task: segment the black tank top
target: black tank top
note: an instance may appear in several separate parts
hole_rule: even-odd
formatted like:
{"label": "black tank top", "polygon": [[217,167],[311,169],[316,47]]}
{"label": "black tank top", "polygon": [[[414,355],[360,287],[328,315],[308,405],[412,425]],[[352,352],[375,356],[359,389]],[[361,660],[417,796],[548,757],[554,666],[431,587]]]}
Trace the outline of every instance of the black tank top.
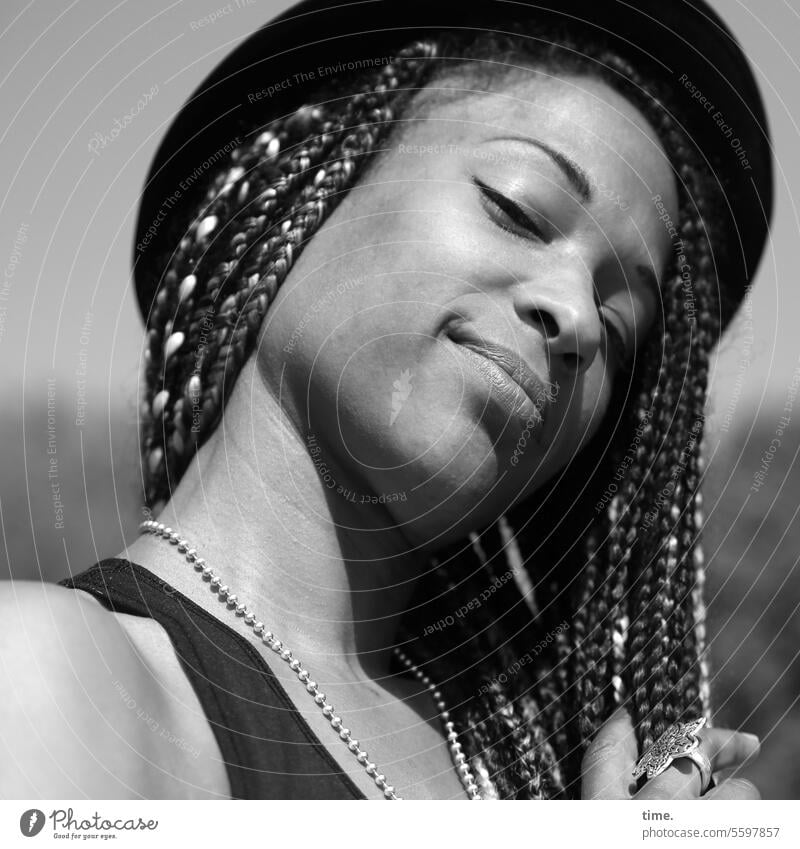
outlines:
{"label": "black tank top", "polygon": [[364,795],[336,763],[292,703],[281,684],[250,642],[144,567],[125,559],[104,559],[82,573],[58,582],[61,586],[90,592],[111,611],[153,618],[166,630],[183,668],[196,693],[215,736],[224,759],[233,798],[250,799],[365,799]]}

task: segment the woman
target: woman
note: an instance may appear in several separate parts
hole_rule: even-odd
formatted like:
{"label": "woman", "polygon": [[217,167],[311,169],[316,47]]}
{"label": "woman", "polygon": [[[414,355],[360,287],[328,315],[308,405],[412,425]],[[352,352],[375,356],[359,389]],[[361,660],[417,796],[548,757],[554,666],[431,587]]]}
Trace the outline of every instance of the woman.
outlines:
{"label": "woman", "polygon": [[[141,440],[148,513],[140,538],[118,559],[107,560],[54,588],[14,605],[19,617],[56,604],[81,689],[68,715],[94,738],[91,756],[82,750],[71,778],[90,796],[373,798],[758,798],[756,788],[734,777],[711,786],[710,772],[738,766],[759,748],[753,736],[701,725],[711,718],[703,630],[699,456],[709,354],[742,295],[741,263],[759,258],[765,225],[735,219],[747,203],[726,136],[701,127],[659,63],[633,59],[624,21],[613,36],[572,16],[553,21],[537,9],[510,21],[495,3],[469,14],[431,3],[403,8],[404,22],[444,9],[452,27],[399,32],[384,4],[369,4],[337,32],[374,32],[369,23],[384,22],[391,55],[303,66],[298,56],[280,86],[237,87],[240,101],[280,88],[281,104],[250,112],[231,151],[212,158],[203,198],[174,195],[167,218],[155,216],[152,189],[140,219],[139,299],[147,322]],[[635,32],[665,55],[695,27],[726,74],[745,77],[741,122],[759,125],[760,105],[742,54],[719,46],[717,24],[700,2],[672,20],[655,6]],[[102,645],[108,676],[76,644],[87,631]],[[769,154],[752,180],[769,214]],[[45,641],[14,660],[19,675],[46,656]],[[305,2],[282,18],[289,23],[314,10],[320,33],[327,11]],[[20,740],[11,755],[34,764],[37,744]],[[43,768],[31,786],[53,788],[53,771]],[[170,179],[177,184],[185,166],[172,162]],[[107,720],[99,724],[87,705],[87,696]],[[614,3],[596,4],[607,21]]]}

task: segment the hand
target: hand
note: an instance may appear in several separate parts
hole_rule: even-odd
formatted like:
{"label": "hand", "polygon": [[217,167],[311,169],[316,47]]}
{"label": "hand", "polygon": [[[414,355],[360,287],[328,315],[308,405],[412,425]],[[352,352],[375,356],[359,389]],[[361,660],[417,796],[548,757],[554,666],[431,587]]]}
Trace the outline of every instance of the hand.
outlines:
{"label": "hand", "polygon": [[581,799],[588,799],[760,799],[760,793],[750,781],[736,777],[721,781],[716,772],[738,766],[757,755],[760,747],[758,738],[752,735],[721,728],[703,728],[697,734],[701,741],[700,748],[711,763],[715,786],[702,797],[700,771],[689,758],[681,758],[675,761],[661,774],[646,781],[638,793],[632,773],[639,756],[633,726],[628,712],[620,706],[601,728],[585,754],[581,769],[582,776]]}

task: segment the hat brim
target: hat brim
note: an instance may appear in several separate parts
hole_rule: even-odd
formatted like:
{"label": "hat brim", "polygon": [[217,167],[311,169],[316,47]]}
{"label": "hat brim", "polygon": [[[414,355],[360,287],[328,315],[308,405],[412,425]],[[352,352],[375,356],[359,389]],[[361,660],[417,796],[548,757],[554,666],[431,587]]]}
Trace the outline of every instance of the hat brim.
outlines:
{"label": "hat brim", "polygon": [[486,0],[469,3],[450,0],[369,0],[336,6],[319,0],[303,0],[252,33],[217,65],[184,104],[162,140],[150,167],[139,209],[133,255],[136,294],[142,315],[147,316],[164,270],[160,265],[182,235],[173,224],[187,226],[213,164],[236,144],[237,128],[259,127],[310,99],[316,81],[355,60],[383,59],[401,45],[444,29],[501,29],[510,18],[557,16],[598,31],[634,62],[670,83],[690,135],[713,170],[724,192],[724,245],[714,244],[720,286],[724,290],[722,321],[726,322],[752,280],[766,242],[773,202],[771,145],[763,103],[750,65],[735,38],[704,0],[639,0],[635,6],[621,0],[559,0],[556,8],[527,0]]}

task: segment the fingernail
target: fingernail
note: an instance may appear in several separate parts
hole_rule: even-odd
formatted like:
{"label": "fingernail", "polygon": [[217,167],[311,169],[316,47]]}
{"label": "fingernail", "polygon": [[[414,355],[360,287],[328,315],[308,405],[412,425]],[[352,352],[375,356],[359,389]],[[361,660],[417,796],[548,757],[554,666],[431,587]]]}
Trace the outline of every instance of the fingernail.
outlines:
{"label": "fingernail", "polygon": [[741,732],[741,735],[744,740],[746,740],[751,750],[756,751],[760,748],[760,739],[757,735],[749,733]]}

